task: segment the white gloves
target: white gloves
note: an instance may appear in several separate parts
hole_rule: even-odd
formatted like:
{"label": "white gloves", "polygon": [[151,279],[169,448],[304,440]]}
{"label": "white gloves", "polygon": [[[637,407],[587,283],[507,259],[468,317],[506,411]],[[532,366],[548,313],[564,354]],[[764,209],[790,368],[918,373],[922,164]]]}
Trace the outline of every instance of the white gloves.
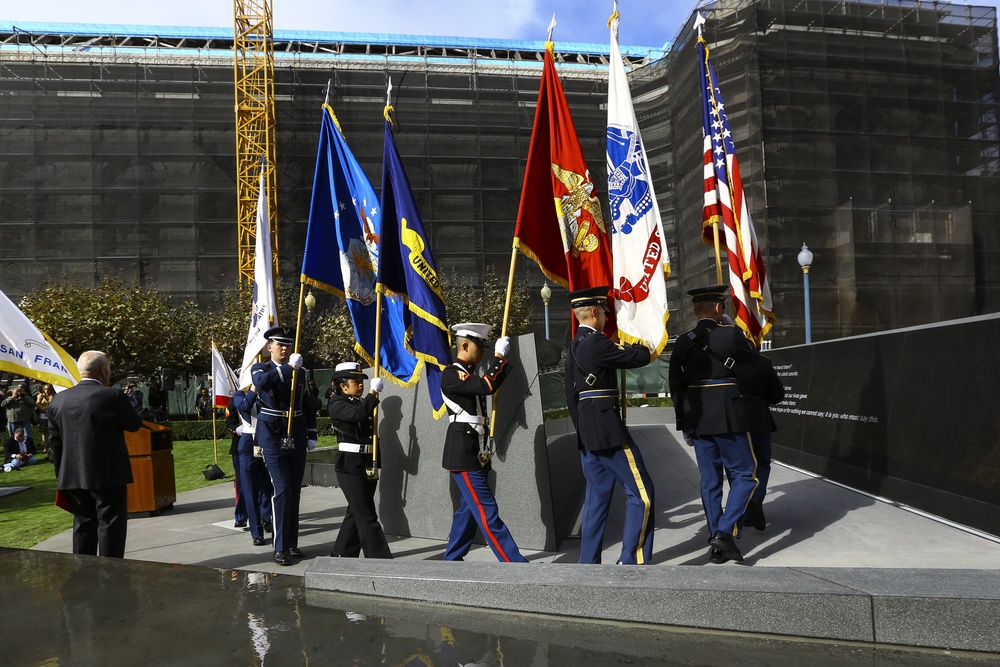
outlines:
{"label": "white gloves", "polygon": [[303,358],[301,354],[296,353],[292,353],[289,358],[288,365],[294,370],[295,370],[302,366]]}
{"label": "white gloves", "polygon": [[317,440],[312,439],[308,439],[310,440],[307,440],[307,451],[312,451],[316,449],[318,444]]}
{"label": "white gloves", "polygon": [[495,345],[495,353],[500,356],[506,356],[510,349],[510,338],[506,336],[502,336],[496,340]]}
{"label": "white gloves", "polygon": [[376,377],[371,380],[370,387],[371,391],[378,393],[382,391],[384,387],[384,383],[383,379],[379,377]]}

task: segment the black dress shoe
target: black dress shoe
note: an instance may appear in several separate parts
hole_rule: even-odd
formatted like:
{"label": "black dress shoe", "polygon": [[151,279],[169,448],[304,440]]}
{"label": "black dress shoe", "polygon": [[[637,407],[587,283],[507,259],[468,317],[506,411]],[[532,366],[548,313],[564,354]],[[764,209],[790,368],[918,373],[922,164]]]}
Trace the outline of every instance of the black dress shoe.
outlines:
{"label": "black dress shoe", "polygon": [[276,551],[274,554],[274,561],[278,564],[283,566],[287,566],[292,565],[292,559],[286,552]]}
{"label": "black dress shoe", "polygon": [[247,526],[247,522],[246,521],[242,521],[240,522],[235,522],[234,527],[237,528],[244,528],[244,530]]}
{"label": "black dress shoe", "polygon": [[256,546],[263,546],[267,544],[267,540],[264,536],[260,537],[253,538],[253,545]]}
{"label": "black dress shoe", "polygon": [[710,550],[709,564],[722,564],[730,560],[724,556],[718,549],[712,548]]}
{"label": "black dress shoe", "polygon": [[301,550],[296,547],[294,547],[287,550],[288,555],[292,557],[301,559],[305,558],[305,554]]}
{"label": "black dress shoe", "polygon": [[268,533],[273,533],[273,527],[272,523],[266,521],[263,525],[264,531]]}
{"label": "black dress shoe", "polygon": [[743,557],[740,551],[736,545],[732,536],[717,530],[710,540],[711,547],[719,551],[721,555],[729,560],[733,560],[739,562],[743,561]]}
{"label": "black dress shoe", "polygon": [[760,501],[751,500],[748,504],[744,517],[744,523],[759,531],[764,531],[766,527],[766,518]]}

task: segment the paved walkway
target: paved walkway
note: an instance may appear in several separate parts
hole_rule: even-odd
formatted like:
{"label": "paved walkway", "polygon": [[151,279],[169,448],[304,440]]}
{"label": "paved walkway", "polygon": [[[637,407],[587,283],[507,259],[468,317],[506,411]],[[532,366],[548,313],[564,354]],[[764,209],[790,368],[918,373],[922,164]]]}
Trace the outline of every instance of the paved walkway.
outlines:
{"label": "paved walkway", "polygon": [[[739,544],[746,557],[744,564],[756,567],[913,568],[1000,570],[1000,540],[854,491],[806,473],[775,464],[765,509],[770,524],[764,533],[748,528]],[[315,557],[328,555],[347,505],[338,488],[306,487],[302,491],[300,545],[308,558],[288,568],[274,564],[270,546],[253,547],[248,533],[233,528],[232,487],[228,482],[181,494],[173,508],[156,517],[130,520],[126,558],[146,561],[302,575]],[[704,541],[704,520],[698,493],[698,474],[692,450],[680,443],[672,429],[664,426],[637,426],[632,428],[655,483],[657,512],[653,564],[707,566],[707,548]],[[444,550],[443,541],[388,536],[396,559],[439,560]],[[524,552],[531,562],[575,563],[579,540],[567,539],[559,552]],[[603,560],[612,564],[618,556],[622,503],[618,502],[612,512]],[[68,530],[37,545],[36,550],[70,553],[72,544]],[[467,561],[496,562],[492,554],[485,546],[472,549]],[[718,567],[740,567],[732,562]],[[449,481],[442,473],[442,485]]]}

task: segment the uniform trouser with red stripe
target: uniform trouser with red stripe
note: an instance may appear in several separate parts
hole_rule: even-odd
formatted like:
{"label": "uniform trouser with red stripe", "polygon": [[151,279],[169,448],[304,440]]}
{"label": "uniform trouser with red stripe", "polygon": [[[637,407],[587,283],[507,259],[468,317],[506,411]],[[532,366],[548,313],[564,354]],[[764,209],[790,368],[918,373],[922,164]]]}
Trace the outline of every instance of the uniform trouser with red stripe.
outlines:
{"label": "uniform trouser with red stripe", "polygon": [[499,516],[497,503],[487,481],[487,472],[480,470],[474,471],[456,471],[451,474],[459,489],[461,496],[461,503],[455,513],[444,560],[462,560],[471,548],[477,527],[481,530],[487,543],[500,562],[528,562],[521,554],[508,529]]}

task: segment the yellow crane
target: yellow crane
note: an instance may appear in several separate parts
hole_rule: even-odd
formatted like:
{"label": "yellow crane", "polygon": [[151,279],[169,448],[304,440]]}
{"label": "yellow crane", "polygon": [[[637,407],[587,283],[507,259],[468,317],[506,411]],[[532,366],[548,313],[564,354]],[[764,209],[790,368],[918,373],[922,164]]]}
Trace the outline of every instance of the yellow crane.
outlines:
{"label": "yellow crane", "polygon": [[276,137],[274,101],[273,18],[270,0],[234,0],[234,55],[236,138],[236,168],[239,276],[241,282],[252,283],[254,274],[254,253],[261,164],[265,171],[271,246],[274,255],[272,265],[277,273],[278,238],[277,229]]}

